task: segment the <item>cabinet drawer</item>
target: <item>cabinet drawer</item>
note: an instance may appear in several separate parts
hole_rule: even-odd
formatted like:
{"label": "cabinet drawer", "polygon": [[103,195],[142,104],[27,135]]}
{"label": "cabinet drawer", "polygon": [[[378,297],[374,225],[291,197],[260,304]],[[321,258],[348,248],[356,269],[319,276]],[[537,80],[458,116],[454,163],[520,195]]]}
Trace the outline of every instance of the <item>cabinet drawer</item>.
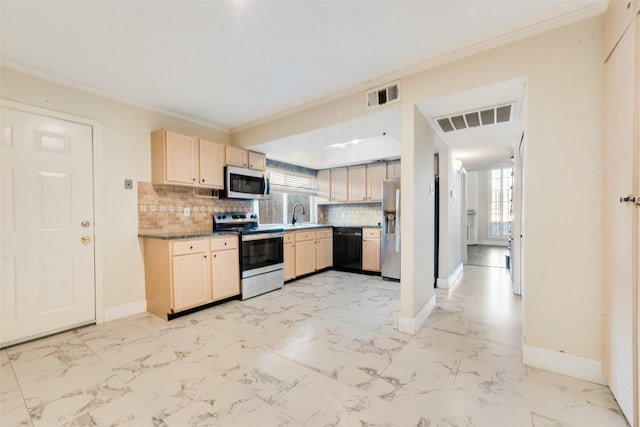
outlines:
{"label": "cabinet drawer", "polygon": [[293,243],[295,240],[295,233],[293,232],[286,232],[284,235],[284,244],[291,243]]}
{"label": "cabinet drawer", "polygon": [[183,255],[192,253],[207,252],[208,248],[207,239],[198,239],[196,240],[183,240],[177,241],[172,243],[172,252],[174,256],[179,255]]}
{"label": "cabinet drawer", "polygon": [[305,231],[296,231],[295,234],[295,241],[298,242],[302,241],[315,240],[316,234],[316,232],[312,230],[309,230]]}
{"label": "cabinet drawer", "polygon": [[317,237],[318,239],[332,237],[333,235],[333,229],[321,229],[316,232],[317,233]]}
{"label": "cabinet drawer", "polygon": [[233,236],[216,237],[210,239],[210,247],[211,251],[223,250],[228,249],[236,249],[238,246],[238,236],[233,235]]}
{"label": "cabinet drawer", "polygon": [[363,237],[367,238],[380,238],[381,236],[381,230],[376,228],[363,228]]}

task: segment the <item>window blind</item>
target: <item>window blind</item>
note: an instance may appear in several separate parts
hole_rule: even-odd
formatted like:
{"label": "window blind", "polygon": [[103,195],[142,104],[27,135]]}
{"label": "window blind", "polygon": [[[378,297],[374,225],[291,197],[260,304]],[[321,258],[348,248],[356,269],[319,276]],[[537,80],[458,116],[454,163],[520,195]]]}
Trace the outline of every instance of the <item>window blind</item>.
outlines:
{"label": "window blind", "polygon": [[268,168],[271,190],[273,192],[278,192],[295,193],[317,195],[317,180],[315,176],[288,171]]}

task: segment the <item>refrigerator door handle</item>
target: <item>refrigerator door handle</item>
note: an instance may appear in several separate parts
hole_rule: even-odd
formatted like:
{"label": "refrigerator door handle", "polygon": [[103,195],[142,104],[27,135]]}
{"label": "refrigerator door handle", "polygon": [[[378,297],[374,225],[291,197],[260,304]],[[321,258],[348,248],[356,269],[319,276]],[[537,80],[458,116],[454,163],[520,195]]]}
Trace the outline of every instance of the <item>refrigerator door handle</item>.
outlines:
{"label": "refrigerator door handle", "polygon": [[401,207],[400,200],[400,189],[396,189],[396,231],[395,235],[396,245],[396,249],[395,247],[396,252],[400,252],[400,248],[401,226],[401,218],[400,205]]}

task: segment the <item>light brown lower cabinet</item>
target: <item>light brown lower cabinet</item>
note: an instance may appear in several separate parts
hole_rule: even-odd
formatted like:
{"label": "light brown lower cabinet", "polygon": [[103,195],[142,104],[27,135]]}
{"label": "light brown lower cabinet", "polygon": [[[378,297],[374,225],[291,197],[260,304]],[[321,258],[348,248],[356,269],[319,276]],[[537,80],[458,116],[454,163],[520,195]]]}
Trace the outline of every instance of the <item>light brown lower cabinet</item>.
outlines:
{"label": "light brown lower cabinet", "polygon": [[295,275],[296,277],[312,273],[316,270],[316,232],[313,230],[302,230],[295,232]]}
{"label": "light brown lower cabinet", "polygon": [[316,231],[316,271],[333,266],[333,228],[328,228],[326,229],[320,229]]}
{"label": "light brown lower cabinet", "polygon": [[145,284],[147,311],[165,319],[182,311],[204,305],[217,300],[241,294],[240,293],[238,248],[238,239],[236,235],[210,238],[175,240],[144,238]]}
{"label": "light brown lower cabinet", "polygon": [[368,271],[381,272],[381,230],[378,228],[363,228],[363,237],[362,260],[362,269]]}
{"label": "light brown lower cabinet", "polygon": [[285,232],[284,237],[283,249],[284,267],[284,280],[287,281],[295,278],[295,232]]}
{"label": "light brown lower cabinet", "polygon": [[211,260],[211,278],[212,300],[215,301],[240,294],[239,267],[238,236],[222,236],[210,238]]}

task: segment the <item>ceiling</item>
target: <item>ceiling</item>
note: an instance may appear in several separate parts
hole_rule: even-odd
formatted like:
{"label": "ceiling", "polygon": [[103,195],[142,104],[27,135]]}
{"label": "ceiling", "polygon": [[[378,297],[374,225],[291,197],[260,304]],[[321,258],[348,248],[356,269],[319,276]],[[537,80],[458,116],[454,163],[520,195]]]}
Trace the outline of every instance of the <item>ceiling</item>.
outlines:
{"label": "ceiling", "polygon": [[[601,13],[607,4],[607,0],[397,1],[105,1],[2,1],[0,5],[0,55],[4,66],[89,91],[228,131],[354,88],[451,53],[527,29],[533,32]],[[269,157],[317,168],[334,163],[323,146],[360,139],[365,141],[342,149],[338,159],[366,161],[371,150],[380,158],[399,156],[399,112],[392,110],[357,121],[289,138],[284,141],[262,144]],[[477,99],[471,92],[466,98],[434,101],[419,108],[427,116],[468,111]],[[470,139],[485,140],[474,136],[480,129],[442,136],[447,145]],[[497,128],[489,141],[496,141]],[[295,150],[285,143],[295,142]]]}

